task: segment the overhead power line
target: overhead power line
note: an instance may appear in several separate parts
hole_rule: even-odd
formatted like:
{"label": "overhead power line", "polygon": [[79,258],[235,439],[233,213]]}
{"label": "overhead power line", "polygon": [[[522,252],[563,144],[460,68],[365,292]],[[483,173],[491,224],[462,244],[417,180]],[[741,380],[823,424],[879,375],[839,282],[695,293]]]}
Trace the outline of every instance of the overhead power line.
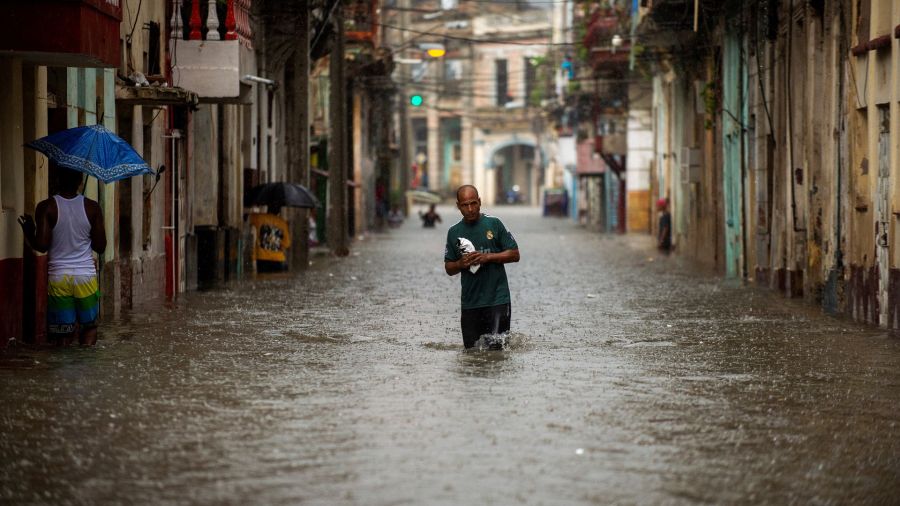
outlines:
{"label": "overhead power line", "polygon": [[531,1],[509,0],[460,0],[461,2],[476,3],[498,4],[527,6],[534,5],[545,5],[570,4],[576,4],[577,2],[570,0],[549,0]]}
{"label": "overhead power line", "polygon": [[532,42],[519,42],[501,39],[478,39],[434,32],[417,30],[410,28],[406,28],[377,22],[372,24],[374,24],[382,27],[399,31],[424,35],[431,35],[442,38],[452,40],[475,43],[487,43],[526,46],[572,46],[576,44],[572,43]]}

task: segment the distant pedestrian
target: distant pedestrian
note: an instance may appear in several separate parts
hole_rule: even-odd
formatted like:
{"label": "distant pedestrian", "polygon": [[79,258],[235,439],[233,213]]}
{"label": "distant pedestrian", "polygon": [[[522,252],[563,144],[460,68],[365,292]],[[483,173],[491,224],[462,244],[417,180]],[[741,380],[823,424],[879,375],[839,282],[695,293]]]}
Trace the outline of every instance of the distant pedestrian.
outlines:
{"label": "distant pedestrian", "polygon": [[84,178],[81,172],[62,167],[51,161],[49,174],[56,180],[57,193],[36,205],[35,218],[27,214],[18,218],[28,245],[36,251],[48,254],[48,331],[52,342],[66,345],[71,344],[77,335],[80,344],[89,346],[96,344],[100,294],[95,263],[91,251],[101,254],[105,251],[107,241],[101,207],[96,201],[86,198],[79,192]]}
{"label": "distant pedestrian", "polygon": [[315,214],[315,209],[311,209],[308,215],[308,227],[309,231],[308,236],[308,243],[310,247],[319,245],[316,217]]}
{"label": "distant pedestrian", "polygon": [[[471,185],[464,185],[457,190],[457,206],[464,218],[448,230],[445,251],[445,271],[451,276],[461,273],[461,327],[465,349],[473,347],[481,336],[502,334],[509,331],[511,319],[511,300],[504,263],[519,262],[520,256],[518,246],[512,235],[498,218],[481,213],[481,202],[477,189]],[[492,350],[502,348],[502,342],[487,343]]]}
{"label": "distant pedestrian", "polygon": [[659,210],[657,244],[659,250],[665,253],[669,253],[672,249],[671,228],[671,216],[668,209],[668,199],[664,197],[659,199],[657,202],[657,210]]}
{"label": "distant pedestrian", "polygon": [[398,205],[394,205],[389,212],[387,218],[388,224],[390,228],[396,228],[401,226],[404,220],[404,216]]}
{"label": "distant pedestrian", "polygon": [[442,222],[440,215],[436,211],[436,204],[431,204],[428,212],[424,213],[419,212],[419,215],[423,222],[423,228],[434,228],[438,222]]}

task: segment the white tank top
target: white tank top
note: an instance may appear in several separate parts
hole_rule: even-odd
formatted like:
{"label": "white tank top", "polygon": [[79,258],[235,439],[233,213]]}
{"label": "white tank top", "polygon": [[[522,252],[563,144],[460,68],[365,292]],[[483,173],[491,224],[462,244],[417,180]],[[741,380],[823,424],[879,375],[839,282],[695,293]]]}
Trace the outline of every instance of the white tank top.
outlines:
{"label": "white tank top", "polygon": [[52,230],[52,240],[49,251],[48,274],[53,275],[64,275],[87,276],[96,275],[94,263],[91,252],[91,226],[84,207],[84,196],[80,194],[70,200],[58,195],[54,195],[58,213],[57,221]]}

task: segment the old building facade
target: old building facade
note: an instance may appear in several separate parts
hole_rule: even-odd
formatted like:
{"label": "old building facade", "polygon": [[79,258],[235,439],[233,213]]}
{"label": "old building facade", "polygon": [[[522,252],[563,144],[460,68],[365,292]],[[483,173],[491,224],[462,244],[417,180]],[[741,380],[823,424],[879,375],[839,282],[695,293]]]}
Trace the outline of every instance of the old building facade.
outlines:
{"label": "old building facade", "polygon": [[898,327],[898,275],[896,162],[898,154],[897,82],[900,5],[897,1],[809,2],[769,0],[722,6],[715,2],[697,2],[697,16],[672,25],[673,14],[689,7],[687,2],[648,1],[635,34],[645,49],[645,67],[653,70],[654,196],[668,196],[672,203],[677,250],[729,276],[746,279],[793,296],[813,300],[827,310],[849,314],[859,320],[893,328]]}
{"label": "old building facade", "polygon": [[[102,294],[102,319],[150,302],[177,298],[183,292],[241,277],[251,268],[253,234],[246,214],[267,209],[244,206],[244,191],[258,183],[284,181],[308,185],[321,196],[315,218],[332,220],[341,251],[346,252],[346,241],[376,225],[376,174],[391,180],[392,96],[390,53],[377,51],[376,1],[344,2],[338,12],[330,2],[297,3],[298,9],[284,11],[284,4],[259,0],[85,0],[71,1],[4,2],[0,12],[14,23],[0,38],[0,116],[0,196],[4,205],[0,225],[0,279],[7,288],[0,309],[0,348],[13,341],[46,343],[47,256],[32,252],[25,244],[17,220],[54,192],[48,181],[48,162],[43,156],[22,146],[27,141],[72,127],[101,123],[129,142],[157,173],[105,185],[88,177],[84,194],[101,202],[109,245],[97,260]],[[296,250],[307,251],[307,211],[283,210],[283,214],[297,231]],[[299,48],[294,39],[308,43],[306,59],[302,70],[278,48],[286,40]],[[346,90],[329,82],[335,75],[352,77]],[[328,148],[337,136],[353,153]],[[289,24],[279,39],[278,16]],[[301,254],[293,266],[297,270],[307,266]],[[317,169],[320,179],[318,188],[312,176]],[[309,131],[304,141],[297,132]]]}

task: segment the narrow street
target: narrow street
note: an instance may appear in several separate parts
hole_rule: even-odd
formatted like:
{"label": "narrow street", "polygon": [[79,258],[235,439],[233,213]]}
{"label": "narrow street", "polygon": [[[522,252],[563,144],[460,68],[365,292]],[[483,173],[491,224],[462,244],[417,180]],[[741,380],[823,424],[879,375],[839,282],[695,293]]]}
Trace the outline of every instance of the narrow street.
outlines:
{"label": "narrow street", "polygon": [[414,215],[401,228],[366,236],[344,260],[314,254],[308,273],[263,275],[218,290],[185,294],[175,306],[146,306],[114,322],[104,321],[97,348],[19,352],[0,372],[0,502],[66,504],[631,504],[748,503],[883,504],[896,502],[900,482],[900,341],[886,331],[823,315],[816,306],[693,271],[682,257],[659,257],[649,236],[612,236],[588,232],[567,219],[544,218],[532,207],[485,208],[505,221],[520,245],[522,261],[507,267],[512,295],[513,333],[508,351],[463,353],[459,327],[459,278],[445,275],[442,260],[445,231],[460,216],[454,208],[443,205],[438,229],[422,229]]}

